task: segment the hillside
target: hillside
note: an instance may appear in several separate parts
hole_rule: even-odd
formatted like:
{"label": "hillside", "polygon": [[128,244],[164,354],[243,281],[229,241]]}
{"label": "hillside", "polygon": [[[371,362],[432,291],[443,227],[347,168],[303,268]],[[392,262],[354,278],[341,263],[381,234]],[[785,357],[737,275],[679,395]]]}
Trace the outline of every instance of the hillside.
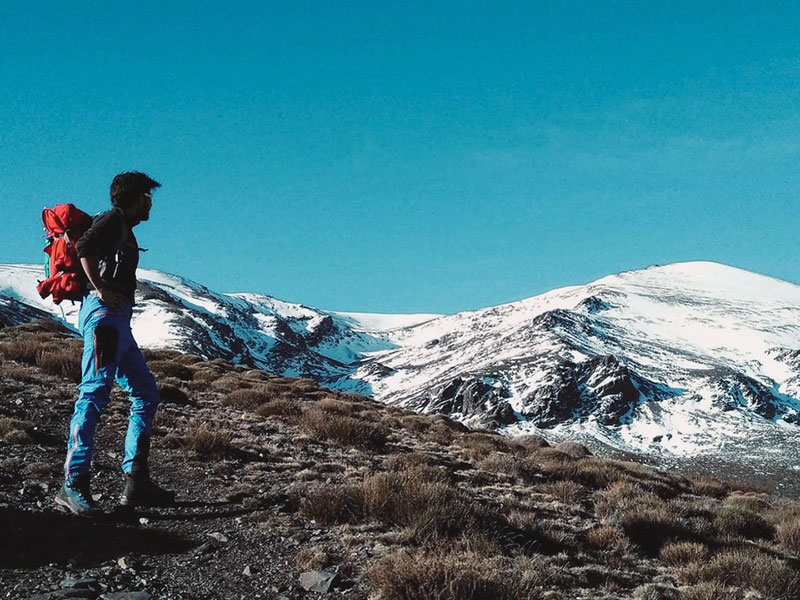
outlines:
{"label": "hillside", "polygon": [[[442,416],[420,415],[357,395],[330,391],[307,379],[284,378],[259,370],[172,350],[147,350],[164,402],[156,422],[152,463],[156,480],[178,491],[178,506],[125,513],[113,508],[122,484],[118,469],[126,419],[126,401],[115,396],[98,431],[94,488],[109,516],[93,522],[57,512],[52,500],[60,480],[65,434],[75,392],[80,341],[53,322],[0,328],[0,436],[0,587],[7,598],[123,597],[156,598],[336,598],[403,600],[554,599],[787,599],[800,597],[800,502],[750,488],[713,479],[663,473],[637,463],[593,457],[578,443],[551,445],[538,436],[502,437],[490,431],[472,431]],[[330,592],[305,591],[313,571],[337,574]]]}
{"label": "hillside", "polygon": [[[530,433],[554,440],[578,440],[594,449],[609,448],[625,456],[636,455],[658,466],[747,478],[756,471],[768,488],[795,494],[798,484],[800,429],[800,286],[710,261],[657,266],[608,276],[588,284],[564,288],[512,303],[451,315],[381,315],[328,311],[257,294],[223,294],[178,276],[141,269],[132,329],[142,347],[170,348],[212,359],[219,358],[289,377],[308,377],[328,388],[371,396],[380,401],[427,414],[440,414],[472,426],[498,429],[510,435]],[[77,305],[56,306],[39,298],[34,289],[41,266],[0,265],[0,321],[12,325],[54,315],[74,324]]]}

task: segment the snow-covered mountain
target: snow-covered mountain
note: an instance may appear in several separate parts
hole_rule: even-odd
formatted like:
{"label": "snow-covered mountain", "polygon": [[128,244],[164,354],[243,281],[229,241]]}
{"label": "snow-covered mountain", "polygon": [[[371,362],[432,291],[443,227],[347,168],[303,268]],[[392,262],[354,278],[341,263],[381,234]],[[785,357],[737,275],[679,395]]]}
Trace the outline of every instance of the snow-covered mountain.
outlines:
{"label": "snow-covered mountain", "polygon": [[[617,448],[668,456],[738,452],[758,456],[771,450],[800,465],[796,442],[800,441],[800,286],[716,263],[693,261],[607,276],[587,285],[564,288],[513,303],[454,315],[377,315],[324,311],[255,294],[221,294],[176,276],[143,269],[133,328],[142,346],[176,348],[210,357],[224,357],[288,375],[312,377],[332,387],[374,395],[377,399],[422,411],[448,414],[469,423],[493,426],[512,432],[546,429],[549,437],[581,437],[602,441]],[[39,299],[34,287],[41,267],[0,265],[0,318],[9,324],[50,314],[61,317],[61,309]],[[65,315],[74,324],[76,307],[67,307]]]}

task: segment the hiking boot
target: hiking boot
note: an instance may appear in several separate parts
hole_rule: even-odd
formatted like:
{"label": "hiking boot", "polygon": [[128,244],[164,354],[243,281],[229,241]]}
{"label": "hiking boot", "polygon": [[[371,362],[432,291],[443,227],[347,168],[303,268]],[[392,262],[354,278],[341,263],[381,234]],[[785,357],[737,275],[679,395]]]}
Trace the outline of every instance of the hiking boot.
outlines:
{"label": "hiking boot", "polygon": [[75,515],[87,517],[96,517],[102,514],[102,510],[93,500],[90,487],[90,478],[89,474],[83,474],[74,477],[64,483],[55,498],[56,504],[64,507],[71,511]]}
{"label": "hiking boot", "polygon": [[155,507],[172,505],[175,501],[175,492],[162,488],[150,479],[148,472],[126,474],[126,480],[124,489],[119,503],[124,507],[142,506]]}

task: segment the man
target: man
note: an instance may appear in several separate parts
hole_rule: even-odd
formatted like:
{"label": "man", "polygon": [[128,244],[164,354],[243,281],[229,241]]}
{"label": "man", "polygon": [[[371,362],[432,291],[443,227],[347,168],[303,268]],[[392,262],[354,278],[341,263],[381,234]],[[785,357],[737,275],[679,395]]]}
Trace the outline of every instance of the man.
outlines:
{"label": "man", "polygon": [[151,506],[168,504],[174,502],[174,493],[160,488],[149,477],[148,460],[152,423],[160,399],[156,384],[132,335],[130,326],[140,248],[133,233],[133,227],[148,219],[152,204],[152,192],[161,185],[142,172],[126,172],[115,176],[110,187],[112,209],[95,217],[90,228],[76,243],[77,252],[88,280],[87,294],[83,299],[79,314],[79,328],[84,341],[82,360],[82,379],[70,426],[65,467],[65,481],[55,501],[80,516],[98,516],[102,511],[92,498],[90,486],[90,473],[95,431],[99,417],[109,401],[110,391],[115,379],[129,395],[131,404],[122,469],[125,475],[125,486],[120,502],[124,506],[144,505]]}

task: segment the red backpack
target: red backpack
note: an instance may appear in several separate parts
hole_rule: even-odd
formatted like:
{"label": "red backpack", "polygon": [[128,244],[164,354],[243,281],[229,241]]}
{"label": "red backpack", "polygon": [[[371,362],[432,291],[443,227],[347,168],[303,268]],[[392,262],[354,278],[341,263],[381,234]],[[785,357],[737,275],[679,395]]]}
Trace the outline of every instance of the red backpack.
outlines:
{"label": "red backpack", "polygon": [[85,293],[87,280],[78,257],[75,243],[92,225],[92,217],[71,204],[57,204],[54,208],[43,208],[42,219],[46,232],[47,244],[44,249],[49,256],[46,272],[47,278],[36,286],[42,299],[52,295],[55,305],[64,300],[81,300]]}

